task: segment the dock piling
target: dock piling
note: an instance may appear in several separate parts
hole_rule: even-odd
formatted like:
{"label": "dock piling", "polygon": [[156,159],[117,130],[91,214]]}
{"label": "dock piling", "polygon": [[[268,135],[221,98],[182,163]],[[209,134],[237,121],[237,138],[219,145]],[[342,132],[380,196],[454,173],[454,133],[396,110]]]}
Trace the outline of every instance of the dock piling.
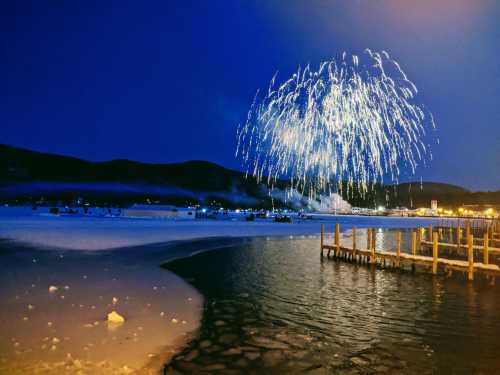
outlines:
{"label": "dock piling", "polygon": [[469,235],[467,239],[468,241],[468,280],[471,281],[474,279],[474,262],[473,243],[473,235]]}
{"label": "dock piling", "polygon": [[460,224],[458,224],[457,229],[457,249],[460,249],[461,245],[461,229]]}
{"label": "dock piling", "polygon": [[375,229],[373,228],[370,230],[372,231],[371,240],[371,247],[370,245],[371,251],[371,260],[375,265],[376,261],[376,251],[375,253],[376,245],[376,236]]}
{"label": "dock piling", "polygon": [[486,232],[484,233],[483,246],[484,246],[483,251],[483,263],[485,264],[489,264],[489,243],[488,232]]}
{"label": "dock piling", "polygon": [[399,230],[396,234],[396,250],[397,260],[397,264],[398,268],[400,266],[401,248],[401,233]]}
{"label": "dock piling", "polygon": [[357,248],[356,239],[356,229],[355,225],[352,229],[352,240],[353,256],[353,260],[356,261],[356,246]]}
{"label": "dock piling", "polygon": [[323,257],[324,239],[324,230],[325,232],[324,224],[321,224],[321,228],[320,233],[321,231],[320,238],[320,249],[321,257]]}
{"label": "dock piling", "polygon": [[423,228],[419,227],[417,231],[417,248],[420,253],[422,250],[422,244],[423,232]]}
{"label": "dock piling", "polygon": [[340,252],[340,225],[341,224],[337,223],[335,225],[335,251],[337,256],[339,256]]}
{"label": "dock piling", "polygon": [[[371,246],[372,242],[371,238],[372,236],[372,232],[371,228],[367,228],[367,243],[366,248],[367,250],[371,250]],[[368,256],[366,260],[367,262],[369,261],[368,258],[369,258]]]}
{"label": "dock piling", "polygon": [[371,245],[374,251],[376,248],[376,239],[377,237],[375,228],[372,228],[372,245]]}
{"label": "dock piling", "polygon": [[417,233],[416,231],[412,231],[412,241],[411,245],[412,255],[416,256],[417,240]]}
{"label": "dock piling", "polygon": [[369,236],[368,235],[369,239],[369,242],[367,242],[367,249],[369,249],[370,251],[372,244],[372,237],[373,235],[372,228],[368,228]]}
{"label": "dock piling", "polygon": [[432,272],[433,274],[437,274],[438,258],[438,235],[437,233],[433,233],[433,244],[432,249],[433,253]]}

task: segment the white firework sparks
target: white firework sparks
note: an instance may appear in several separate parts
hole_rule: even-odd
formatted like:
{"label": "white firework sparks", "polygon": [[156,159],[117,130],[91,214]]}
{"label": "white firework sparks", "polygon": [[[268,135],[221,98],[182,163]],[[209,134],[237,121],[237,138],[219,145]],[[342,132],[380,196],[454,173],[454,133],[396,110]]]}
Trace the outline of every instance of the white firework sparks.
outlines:
{"label": "white firework sparks", "polygon": [[407,77],[399,65],[384,51],[379,53],[366,50],[361,59],[356,55],[348,56],[344,53],[341,59],[322,62],[316,72],[309,67],[300,70],[281,85],[276,85],[276,75],[271,81],[267,95],[263,99],[257,95],[244,124],[238,127],[238,143],[236,155],[241,158],[248,174],[255,176],[259,182],[266,181],[271,187],[278,179],[289,179],[292,188],[313,196],[319,191],[323,192],[342,189],[343,184],[365,193],[371,185],[384,181],[383,176],[390,176],[392,181],[397,181],[402,166],[414,174],[418,164],[423,161],[427,152],[423,139],[427,125],[434,127],[433,116],[415,102],[417,88]]}

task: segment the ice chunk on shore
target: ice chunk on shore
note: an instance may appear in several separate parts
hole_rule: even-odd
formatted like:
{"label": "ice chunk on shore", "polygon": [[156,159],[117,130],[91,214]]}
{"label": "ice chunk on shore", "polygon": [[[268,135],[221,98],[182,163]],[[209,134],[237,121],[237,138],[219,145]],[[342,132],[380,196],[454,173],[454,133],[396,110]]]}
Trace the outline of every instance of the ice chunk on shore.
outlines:
{"label": "ice chunk on shore", "polygon": [[56,286],[52,286],[54,285],[50,286],[49,287],[48,289],[50,293],[55,293],[58,289],[58,287]]}
{"label": "ice chunk on shore", "polygon": [[115,311],[113,311],[107,315],[107,318],[108,322],[115,324],[123,324],[125,321],[124,317],[119,314]]}

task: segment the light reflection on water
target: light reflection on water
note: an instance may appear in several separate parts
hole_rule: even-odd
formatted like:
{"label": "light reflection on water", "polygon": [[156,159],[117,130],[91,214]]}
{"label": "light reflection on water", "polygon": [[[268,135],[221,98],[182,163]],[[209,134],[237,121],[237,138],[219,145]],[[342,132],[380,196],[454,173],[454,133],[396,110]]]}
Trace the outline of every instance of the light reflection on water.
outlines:
{"label": "light reflection on water", "polygon": [[[500,294],[498,288],[481,282],[469,283],[462,277],[447,278],[422,272],[398,271],[330,260],[319,260],[319,238],[296,238],[292,239],[276,239],[228,240],[232,247],[199,254],[193,257],[174,261],[166,266],[193,284],[206,298],[203,322],[199,334],[185,351],[172,362],[171,367],[181,372],[189,372],[219,366],[222,372],[267,373],[299,372],[305,369],[342,373],[469,373],[473,372],[496,373],[500,372],[500,360],[497,355],[500,326],[499,308]],[[394,232],[377,232],[377,249],[394,247]],[[285,343],[285,347],[259,344],[261,337]],[[247,350],[258,350],[260,356],[252,361],[245,357]],[[220,336],[234,334],[239,337],[221,342]],[[403,249],[409,249],[407,232],[403,237]],[[359,232],[358,243],[362,246],[367,242]],[[232,358],[226,351],[235,348]],[[294,354],[306,351],[299,359]],[[271,351],[275,360],[268,360]],[[350,244],[350,237],[342,239]]]}

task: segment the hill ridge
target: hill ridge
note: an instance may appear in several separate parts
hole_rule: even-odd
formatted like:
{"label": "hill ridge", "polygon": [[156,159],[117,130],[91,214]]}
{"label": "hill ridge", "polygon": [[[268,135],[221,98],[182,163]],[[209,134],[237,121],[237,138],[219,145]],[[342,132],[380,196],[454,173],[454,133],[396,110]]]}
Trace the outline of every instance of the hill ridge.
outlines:
{"label": "hill ridge", "polygon": [[[38,196],[47,195],[72,195],[79,194],[79,189],[88,196],[106,196],[106,200],[113,200],[113,194],[123,198],[126,194],[130,200],[140,200],[149,195],[169,200],[174,196],[194,197],[201,196],[207,197],[213,194],[224,195],[223,201],[231,205],[231,195],[248,198],[255,205],[271,205],[265,186],[258,184],[254,177],[245,178],[245,172],[230,169],[213,162],[204,160],[190,160],[174,163],[147,163],[124,159],[94,162],[76,157],[41,152],[0,144],[0,199],[34,199]],[[444,183],[427,181],[425,182],[407,182],[389,185],[378,185],[364,196],[355,193],[344,197],[356,206],[370,206],[381,204],[388,206],[428,206],[431,199],[436,199],[444,204],[485,203],[500,204],[500,192],[472,192],[460,186]],[[277,187],[283,189],[287,186],[286,182],[278,181]]]}

